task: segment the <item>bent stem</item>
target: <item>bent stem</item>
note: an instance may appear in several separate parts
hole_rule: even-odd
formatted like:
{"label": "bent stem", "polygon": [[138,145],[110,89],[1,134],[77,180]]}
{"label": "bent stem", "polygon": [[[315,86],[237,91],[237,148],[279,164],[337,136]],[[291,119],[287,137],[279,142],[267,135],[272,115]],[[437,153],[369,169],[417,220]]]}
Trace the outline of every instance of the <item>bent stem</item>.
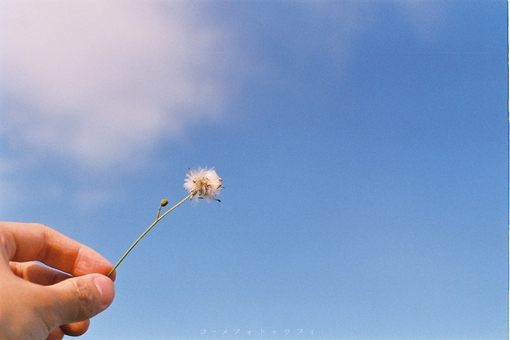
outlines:
{"label": "bent stem", "polygon": [[189,194],[183,199],[172,207],[167,211],[156,219],[135,241],[128,249],[115,265],[109,272],[106,277],[110,277],[110,276],[125,258],[131,251],[149,231],[161,220],[168,214],[187,200],[192,198],[197,192],[195,191]]}

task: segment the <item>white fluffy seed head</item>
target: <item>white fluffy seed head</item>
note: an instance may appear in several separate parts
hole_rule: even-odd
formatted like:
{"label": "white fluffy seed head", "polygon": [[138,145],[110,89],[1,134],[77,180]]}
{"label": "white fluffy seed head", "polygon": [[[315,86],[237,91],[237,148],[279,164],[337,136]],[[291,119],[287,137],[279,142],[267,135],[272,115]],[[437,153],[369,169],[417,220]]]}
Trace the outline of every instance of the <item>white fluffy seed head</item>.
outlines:
{"label": "white fluffy seed head", "polygon": [[199,199],[201,198],[209,200],[218,200],[216,195],[219,195],[219,191],[223,188],[222,183],[222,179],[218,176],[216,172],[213,168],[209,169],[205,168],[200,168],[196,169],[190,169],[185,179],[184,188],[190,193],[195,193],[194,198]]}

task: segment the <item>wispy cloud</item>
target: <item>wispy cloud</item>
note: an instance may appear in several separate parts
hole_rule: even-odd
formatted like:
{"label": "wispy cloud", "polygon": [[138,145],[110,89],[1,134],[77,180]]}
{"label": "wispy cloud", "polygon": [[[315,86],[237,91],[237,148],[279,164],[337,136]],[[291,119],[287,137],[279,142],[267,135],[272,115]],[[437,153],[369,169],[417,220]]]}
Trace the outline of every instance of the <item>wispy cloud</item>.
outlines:
{"label": "wispy cloud", "polygon": [[[371,25],[379,3],[322,1],[307,1],[293,3],[299,10],[281,22],[272,22],[253,28],[255,42],[247,40],[220,18],[213,18],[202,1],[123,1],[3,0],[0,4],[0,85],[0,191],[3,196],[0,206],[19,204],[34,191],[29,179],[35,180],[42,159],[49,159],[51,164],[71,165],[70,172],[95,170],[95,174],[102,174],[104,169],[116,171],[127,162],[132,166],[135,159],[142,164],[159,143],[178,139],[195,125],[225,120],[225,108],[249,69],[273,81],[275,70],[263,39],[270,35],[286,49],[287,60],[309,70],[309,62],[316,62],[305,53],[315,53],[334,67],[345,67],[351,56],[354,37]],[[417,31],[427,38],[444,12],[442,1],[420,1],[392,0],[395,6]],[[99,190],[91,190],[89,181],[82,181],[82,186],[72,190],[65,187],[63,196],[72,196],[78,205],[86,209],[106,201],[110,194],[106,184]],[[233,25],[244,25],[241,20],[229,22]],[[258,55],[246,56],[244,49]],[[40,189],[51,196],[50,189]]]}
{"label": "wispy cloud", "polygon": [[134,155],[144,156],[157,141],[179,137],[188,127],[199,122],[217,120],[222,114],[228,95],[226,80],[232,71],[234,51],[227,31],[220,26],[207,24],[197,7],[179,2],[129,1],[3,1],[0,5],[0,34],[4,51],[1,55],[2,75],[0,82],[3,100],[3,135],[8,134],[9,146],[36,153],[64,156],[87,168],[106,168],[115,166]]}
{"label": "wispy cloud", "polygon": [[415,0],[393,0],[395,4],[399,6],[403,10],[404,14],[409,20],[416,31],[417,31],[421,38],[427,41],[433,40],[442,24],[445,17],[447,2],[438,0],[433,1]]}
{"label": "wispy cloud", "polygon": [[[25,1],[5,0],[0,3],[0,37],[3,51],[0,55],[1,72],[0,87],[2,103],[0,131],[8,147],[26,154],[58,157],[69,160],[86,169],[106,169],[114,167],[129,159],[140,158],[147,155],[156,143],[177,138],[193,125],[220,119],[233,89],[232,82],[233,75],[238,74],[240,47],[235,45],[227,27],[210,18],[200,6],[200,2],[160,1]],[[325,23],[331,28],[323,39],[329,48],[324,48],[324,53],[332,53],[335,60],[349,51],[350,38],[367,25],[366,17],[375,8],[366,4],[320,1],[302,3],[307,13],[301,13],[306,22]],[[439,2],[394,0],[395,4],[402,8],[419,30],[427,34],[440,16],[443,7]],[[304,44],[316,44],[317,36]]]}

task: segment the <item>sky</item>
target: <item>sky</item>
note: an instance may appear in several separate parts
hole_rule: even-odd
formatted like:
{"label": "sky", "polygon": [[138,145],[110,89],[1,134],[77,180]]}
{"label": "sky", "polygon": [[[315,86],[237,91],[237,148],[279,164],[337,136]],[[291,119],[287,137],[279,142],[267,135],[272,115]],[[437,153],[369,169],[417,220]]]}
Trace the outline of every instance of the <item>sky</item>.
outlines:
{"label": "sky", "polygon": [[158,224],[117,268],[116,297],[111,307],[93,319],[84,339],[343,339],[508,339],[508,121],[507,2],[492,0],[257,1],[28,1],[0,0],[0,220],[43,223],[97,250],[114,264],[153,220],[162,197],[175,204],[187,195],[182,185],[189,167],[213,167],[223,179],[221,202],[186,202]]}

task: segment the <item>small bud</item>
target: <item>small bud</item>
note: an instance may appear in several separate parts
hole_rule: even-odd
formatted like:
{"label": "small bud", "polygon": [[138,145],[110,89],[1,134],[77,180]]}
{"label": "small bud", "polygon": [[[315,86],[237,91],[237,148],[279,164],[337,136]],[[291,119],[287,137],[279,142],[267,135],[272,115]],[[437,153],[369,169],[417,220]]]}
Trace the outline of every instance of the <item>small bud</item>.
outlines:
{"label": "small bud", "polygon": [[163,198],[160,203],[161,208],[162,207],[166,206],[169,202],[166,198]]}

